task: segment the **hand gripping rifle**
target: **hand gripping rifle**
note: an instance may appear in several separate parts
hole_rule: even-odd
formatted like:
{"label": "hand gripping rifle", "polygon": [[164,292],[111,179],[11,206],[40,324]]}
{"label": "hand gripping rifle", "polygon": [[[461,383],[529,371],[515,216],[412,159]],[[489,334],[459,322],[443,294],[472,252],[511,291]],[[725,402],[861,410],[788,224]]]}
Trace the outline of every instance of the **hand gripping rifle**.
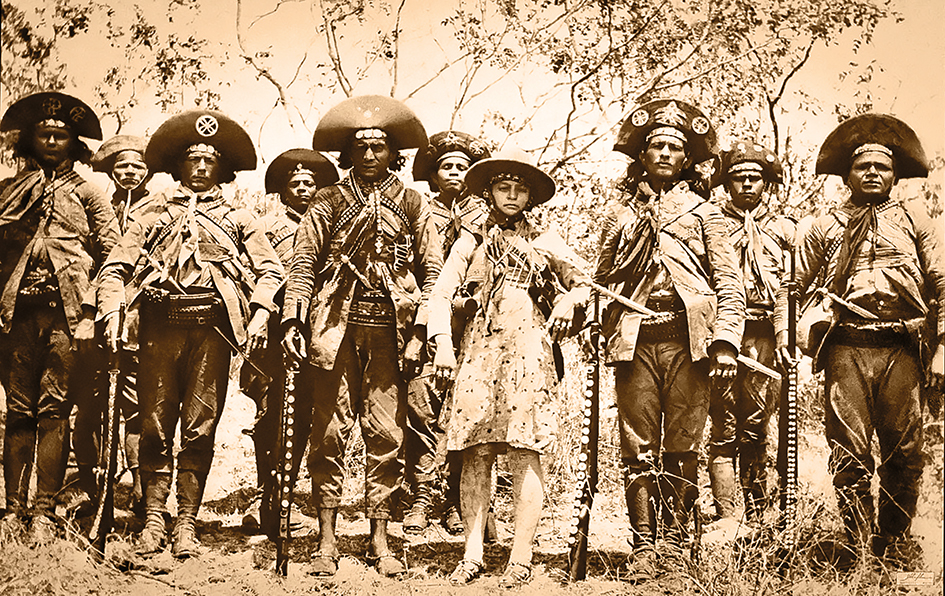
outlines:
{"label": "hand gripping rifle", "polygon": [[793,547],[797,500],[798,464],[798,420],[797,405],[798,363],[794,358],[797,336],[797,297],[795,255],[792,249],[789,256],[790,262],[790,275],[787,287],[788,349],[792,357],[786,364],[786,377],[782,383],[780,397],[779,436],[777,467],[779,473],[780,505],[782,514],[780,525],[784,533],[784,549],[789,552]]}
{"label": "hand gripping rifle", "polygon": [[293,496],[293,454],[296,447],[294,434],[296,397],[295,390],[296,376],[299,370],[299,363],[286,355],[284,359],[286,371],[284,390],[284,398],[280,406],[279,421],[279,440],[276,459],[278,467],[274,470],[275,478],[275,492],[274,496],[275,507],[270,507],[270,511],[278,512],[278,525],[275,543],[276,551],[275,572],[283,576],[287,576],[288,568],[288,545],[290,538],[290,513]]}
{"label": "hand gripping rifle", "polygon": [[[119,440],[119,407],[117,401],[120,374],[119,363],[119,348],[109,353],[109,375],[107,405],[103,413],[103,434],[100,441],[98,484],[98,501],[89,536],[96,556],[104,558],[107,537],[113,528],[114,520],[114,485],[117,477]],[[119,311],[119,329],[123,326],[124,309]]]}
{"label": "hand gripping rifle", "polygon": [[600,373],[600,294],[594,290],[594,315],[590,327],[590,340],[592,344],[592,362],[587,368],[583,396],[583,420],[577,477],[578,483],[574,508],[574,515],[570,525],[568,566],[569,581],[577,581],[586,579],[587,555],[590,516],[594,497],[597,491],[598,475],[599,403]]}

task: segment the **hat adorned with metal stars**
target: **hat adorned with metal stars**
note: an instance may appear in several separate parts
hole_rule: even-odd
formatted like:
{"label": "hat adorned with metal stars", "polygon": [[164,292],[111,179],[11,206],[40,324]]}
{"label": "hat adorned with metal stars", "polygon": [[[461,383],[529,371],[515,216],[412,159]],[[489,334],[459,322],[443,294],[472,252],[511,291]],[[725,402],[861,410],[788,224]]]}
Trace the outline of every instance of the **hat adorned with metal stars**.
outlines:
{"label": "hat adorned with metal stars", "polygon": [[555,193],[556,188],[554,180],[535,165],[532,157],[521,149],[510,148],[501,151],[495,155],[477,162],[466,172],[465,183],[470,194],[481,196],[483,192],[493,184],[501,180],[516,179],[526,184],[530,192],[530,201],[532,206],[543,203],[551,199]]}
{"label": "hat adorned with metal stars", "polygon": [[41,123],[46,123],[71,129],[78,136],[99,140],[103,138],[100,122],[91,108],[79,99],[61,92],[40,92],[29,95],[18,100],[7,109],[0,121],[0,132],[19,130]]}
{"label": "hat adorned with metal stars", "polygon": [[125,151],[134,151],[140,154],[144,158],[147,143],[144,138],[130,135],[117,135],[105,141],[91,158],[90,163],[93,171],[111,173],[118,155]]}
{"label": "hat adorned with metal stars", "polygon": [[676,137],[686,142],[688,153],[693,163],[699,163],[713,158],[716,147],[716,133],[706,117],[698,108],[680,100],[672,99],[657,99],[644,104],[635,109],[623,123],[618,134],[614,149],[636,159],[646,147],[650,138],[663,134]]}
{"label": "hat adorned with metal stars", "polygon": [[316,187],[320,189],[335,183],[340,179],[336,168],[329,160],[317,152],[306,148],[297,148],[285,151],[274,159],[267,169],[265,177],[265,189],[267,193],[280,193],[284,192],[289,181],[294,174],[306,172],[310,174],[314,179]]}
{"label": "hat adorned with metal stars", "polygon": [[783,169],[777,155],[760,144],[745,140],[741,140],[734,143],[730,149],[721,153],[721,166],[713,180],[712,187],[717,186],[727,180],[730,176],[739,172],[752,170],[758,172],[766,182],[779,184],[783,182]]}
{"label": "hat adorned with metal stars", "polygon": [[212,147],[222,158],[232,171],[252,170],[256,169],[256,153],[252,142],[248,134],[238,123],[219,112],[200,109],[183,112],[171,117],[162,124],[152,136],[146,148],[145,159],[152,171],[175,174],[185,151],[195,145]]}
{"label": "hat adorned with metal stars", "polygon": [[452,153],[459,153],[465,155],[471,165],[482,159],[489,157],[490,153],[486,145],[479,139],[465,132],[448,130],[436,133],[429,138],[429,142],[426,148],[418,153],[413,164],[413,179],[419,181],[428,181],[435,172],[441,159]]}
{"label": "hat adorned with metal stars", "polygon": [[898,178],[925,177],[929,174],[929,163],[915,131],[904,122],[890,115],[869,113],[849,118],[843,122],[828,135],[821,147],[816,162],[816,174],[832,174],[847,178],[855,156],[871,151],[887,154],[895,159],[895,172]]}
{"label": "hat adorned with metal stars", "polygon": [[349,98],[332,107],[321,119],[313,135],[313,149],[324,151],[343,151],[358,131],[378,131],[373,137],[391,139],[392,143],[397,149],[422,148],[427,145],[427,136],[422,124],[414,112],[403,103],[386,96],[366,95]]}

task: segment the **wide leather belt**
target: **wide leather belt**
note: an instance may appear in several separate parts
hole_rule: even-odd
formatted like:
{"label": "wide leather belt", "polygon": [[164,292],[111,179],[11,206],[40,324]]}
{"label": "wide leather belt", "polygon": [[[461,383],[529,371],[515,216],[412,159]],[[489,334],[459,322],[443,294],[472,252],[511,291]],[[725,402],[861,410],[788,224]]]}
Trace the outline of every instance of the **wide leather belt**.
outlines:
{"label": "wide leather belt", "polygon": [[197,327],[220,324],[224,320],[225,308],[221,299],[214,293],[180,294],[171,294],[156,288],[146,288],[144,295],[144,308],[147,315],[164,318],[168,324],[180,327]]}
{"label": "wide leather belt", "polygon": [[639,342],[653,343],[680,339],[688,336],[688,324],[685,310],[669,312],[660,312],[654,316],[645,317],[641,324],[639,335]]}
{"label": "wide leather belt", "polygon": [[910,336],[901,322],[891,322],[853,323],[847,322],[839,324],[830,337],[831,342],[838,344],[855,347],[900,347],[910,344]]}
{"label": "wide leather belt", "polygon": [[394,307],[389,297],[377,298],[370,298],[360,297],[355,299],[352,303],[349,311],[348,320],[350,324],[375,327],[387,327],[396,324],[396,319]]}

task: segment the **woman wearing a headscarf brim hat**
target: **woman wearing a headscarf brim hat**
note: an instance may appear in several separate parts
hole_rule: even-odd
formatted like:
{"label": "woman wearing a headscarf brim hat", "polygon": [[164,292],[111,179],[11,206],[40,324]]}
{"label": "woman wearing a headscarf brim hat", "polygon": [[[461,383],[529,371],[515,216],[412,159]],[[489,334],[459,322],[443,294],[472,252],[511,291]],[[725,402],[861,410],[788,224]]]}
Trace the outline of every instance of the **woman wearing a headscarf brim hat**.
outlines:
{"label": "woman wearing a headscarf brim hat", "polygon": [[449,130],[436,133],[430,137],[427,147],[423,150],[419,151],[413,162],[412,174],[415,181],[427,181],[431,186],[431,190],[437,191],[431,179],[436,172],[440,162],[443,158],[455,153],[464,155],[472,165],[481,160],[490,157],[490,153],[485,144],[477,138],[465,132]]}
{"label": "woman wearing a headscarf brim hat", "polygon": [[27,129],[44,120],[52,120],[60,122],[79,136],[101,141],[103,137],[100,122],[92,109],[82,101],[72,96],[57,92],[41,92],[32,94],[18,100],[7,109],[0,121],[0,132]]}
{"label": "woman wearing a headscarf brim hat", "polygon": [[869,113],[856,116],[844,121],[827,136],[818,154],[815,173],[839,175],[846,180],[856,154],[869,150],[869,145],[875,145],[874,149],[884,152],[883,147],[891,153],[895,161],[895,173],[898,179],[928,176],[929,164],[921,144],[914,130],[902,121],[890,115]]}
{"label": "woman wearing a headscarf brim hat", "polygon": [[[736,142],[728,151],[721,152],[720,160],[720,168],[713,178],[711,186],[716,187],[726,182],[733,174],[745,169],[756,169],[768,184],[781,184],[783,180],[783,169],[777,155],[760,144],[744,140]],[[753,163],[758,167],[752,168]]]}
{"label": "woman wearing a headscarf brim hat", "polygon": [[226,175],[221,178],[221,182],[232,182],[235,171],[252,170],[256,169],[256,155],[254,146],[247,132],[235,121],[219,112],[208,110],[191,110],[173,116],[163,123],[152,136],[146,148],[145,160],[152,172],[166,172],[178,180],[180,164],[186,150],[193,145],[211,145],[220,156]]}
{"label": "woman wearing a headscarf brim hat", "polygon": [[336,168],[330,161],[318,152],[304,148],[297,148],[285,151],[274,159],[267,169],[265,177],[265,187],[266,193],[283,193],[293,173],[300,168],[312,172],[316,188],[323,188],[333,184],[340,179]]}
{"label": "woman wearing a headscarf brim hat", "polygon": [[332,107],[321,119],[313,135],[313,149],[319,151],[345,151],[357,131],[367,129],[376,129],[383,130],[395,149],[422,148],[427,145],[427,137],[424,127],[414,112],[403,103],[386,96],[366,95],[347,99]]}
{"label": "woman wearing a headscarf brim hat", "polygon": [[491,201],[484,193],[490,189],[493,183],[511,176],[518,177],[529,187],[530,195],[528,209],[548,201],[554,196],[556,188],[555,183],[551,177],[534,165],[529,155],[523,151],[516,149],[502,151],[492,157],[479,161],[468,170],[465,179],[466,186],[470,194],[483,196]]}
{"label": "woman wearing a headscarf brim hat", "polygon": [[105,173],[110,175],[114,166],[117,156],[124,151],[134,151],[138,153],[143,157],[145,154],[147,143],[145,139],[141,137],[129,135],[117,135],[105,141],[99,148],[91,158],[90,163],[93,171]]}
{"label": "woman wearing a headscarf brim hat", "polygon": [[668,129],[664,132],[672,134],[672,128],[679,132],[686,143],[687,153],[693,165],[713,158],[716,147],[716,134],[709,121],[699,109],[685,102],[674,99],[657,99],[644,104],[635,109],[622,124],[613,149],[623,153],[635,160],[639,159],[639,154],[645,150],[651,134],[659,129]]}

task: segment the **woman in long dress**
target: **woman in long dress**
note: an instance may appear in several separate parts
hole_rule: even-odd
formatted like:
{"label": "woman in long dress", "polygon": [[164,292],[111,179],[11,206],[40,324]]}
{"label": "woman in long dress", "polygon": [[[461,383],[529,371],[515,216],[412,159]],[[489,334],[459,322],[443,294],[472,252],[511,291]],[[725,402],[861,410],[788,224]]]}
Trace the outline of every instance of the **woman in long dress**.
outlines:
{"label": "woman in long dress", "polygon": [[[557,382],[552,345],[571,330],[575,307],[585,305],[590,295],[580,259],[555,231],[540,232],[524,215],[527,210],[550,199],[556,190],[553,180],[518,151],[477,162],[467,173],[466,183],[471,192],[483,196],[492,211],[478,234],[464,232],[452,248],[431,296],[428,332],[436,344],[435,367],[439,383],[453,378],[452,403],[446,428],[448,450],[463,452],[461,503],[466,541],[464,557],[450,577],[451,584],[462,585],[472,581],[483,569],[483,531],[491,494],[491,470],[497,455],[506,452],[513,479],[514,537],[508,565],[499,583],[506,588],[523,584],[531,579],[532,545],[543,507],[544,483],[539,456],[554,446],[558,425],[555,389]],[[462,340],[457,363],[450,332],[451,305],[456,294],[469,296],[477,306]]]}

